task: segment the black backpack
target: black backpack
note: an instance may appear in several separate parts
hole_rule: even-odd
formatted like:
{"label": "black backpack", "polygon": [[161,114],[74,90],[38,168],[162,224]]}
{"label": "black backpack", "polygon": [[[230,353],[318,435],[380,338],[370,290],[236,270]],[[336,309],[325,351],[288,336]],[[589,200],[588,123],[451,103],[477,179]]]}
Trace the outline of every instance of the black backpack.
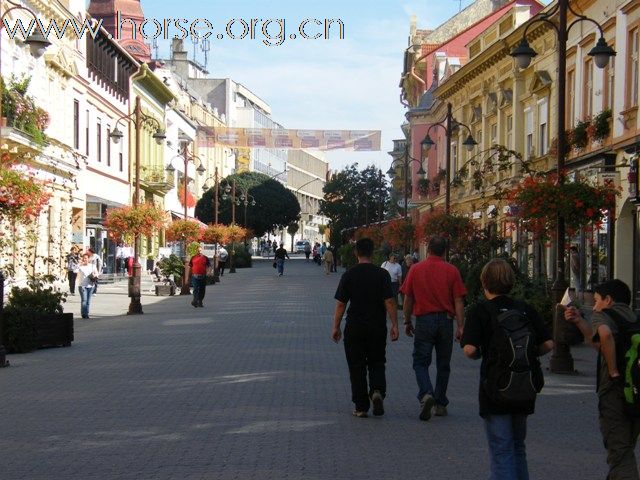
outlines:
{"label": "black backpack", "polygon": [[[604,309],[602,313],[606,313],[616,324],[618,330],[618,334],[614,335],[616,354],[616,361],[618,370],[624,380],[624,409],[626,414],[633,417],[640,417],[640,321],[630,322],[624,318],[619,313],[612,309]],[[600,372],[601,354],[598,355],[598,372]]]}
{"label": "black backpack", "polygon": [[515,301],[512,309],[498,309],[490,303],[486,305],[491,315],[492,333],[486,358],[486,375],[483,383],[485,392],[493,401],[505,406],[522,406],[534,401],[544,385],[544,380],[538,357],[538,341],[530,319],[527,315],[523,304]]}

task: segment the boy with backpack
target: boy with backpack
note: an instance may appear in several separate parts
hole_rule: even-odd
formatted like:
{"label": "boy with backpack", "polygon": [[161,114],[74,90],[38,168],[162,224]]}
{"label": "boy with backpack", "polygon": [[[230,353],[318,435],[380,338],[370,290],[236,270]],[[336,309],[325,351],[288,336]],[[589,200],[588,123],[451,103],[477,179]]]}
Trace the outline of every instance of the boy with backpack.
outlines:
{"label": "boy with backpack", "polygon": [[597,391],[599,399],[599,420],[609,467],[608,480],[639,480],[637,463],[634,452],[640,430],[640,324],[636,316],[629,306],[631,299],[630,289],[623,281],[615,279],[599,284],[594,290],[594,302],[592,320],[590,327],[575,307],[569,307],[565,312],[565,319],[578,326],[585,338],[598,352]]}
{"label": "boy with backpack", "polygon": [[543,376],[538,357],[547,353],[554,347],[550,334],[533,307],[523,302],[517,301],[508,296],[515,282],[515,274],[510,264],[501,259],[493,259],[484,266],[480,278],[486,300],[474,305],[468,313],[461,342],[465,355],[472,359],[482,358],[480,372],[479,405],[480,415],[484,420],[490,455],[491,480],[529,480],[525,442],[527,416],[534,413],[536,396],[544,384]]}

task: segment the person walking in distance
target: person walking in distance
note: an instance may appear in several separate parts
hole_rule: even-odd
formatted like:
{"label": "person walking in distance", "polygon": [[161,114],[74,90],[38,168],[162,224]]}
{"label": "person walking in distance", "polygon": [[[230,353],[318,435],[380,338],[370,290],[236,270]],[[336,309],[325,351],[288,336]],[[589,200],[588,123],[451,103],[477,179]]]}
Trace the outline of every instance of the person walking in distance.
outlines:
{"label": "person walking in distance", "polygon": [[401,266],[397,262],[397,257],[395,253],[391,253],[388,258],[388,261],[382,263],[381,267],[388,271],[390,276],[391,280],[392,289],[394,293],[394,299],[397,300],[397,296],[399,291],[399,287],[402,280],[402,270]]}
{"label": "person walking in distance", "polygon": [[553,343],[550,333],[534,308],[525,302],[517,301],[508,296],[516,281],[515,272],[509,263],[502,259],[493,259],[482,268],[480,279],[486,300],[478,303],[471,308],[467,317],[461,342],[465,355],[472,359],[482,358],[480,369],[479,412],[484,421],[489,447],[491,480],[525,480],[529,479],[525,444],[527,417],[534,413],[536,396],[544,384],[543,374],[538,357],[552,351]]}
{"label": "person walking in distance", "polygon": [[281,243],[279,248],[275,249],[274,258],[276,262],[277,272],[278,276],[283,276],[284,272],[284,266],[285,258],[290,259],[283,243]]}
{"label": "person walking in distance", "polygon": [[[412,255],[408,254],[404,257],[404,261],[401,266],[402,271],[401,284],[404,282],[408,275],[410,269],[414,262]],[[400,293],[401,303],[398,308],[403,308],[404,302],[404,294]]]}
{"label": "person walking in distance", "polygon": [[66,258],[66,265],[69,288],[70,295],[75,295],[75,291],[76,281],[79,269],[80,259],[77,247],[73,246],[70,251]]}
{"label": "person walking in distance", "polygon": [[306,262],[309,262],[310,257],[312,250],[311,246],[309,242],[306,242],[304,245],[304,251],[306,259]]}
{"label": "person walking in distance", "polygon": [[79,281],[79,291],[81,299],[81,314],[82,318],[89,319],[90,302],[99,274],[97,269],[94,264],[90,262],[90,256],[88,252],[82,255],[78,269]]}
{"label": "person walking in distance", "polygon": [[[355,250],[359,263],[343,274],[335,294],[336,304],[331,337],[337,344],[343,336],[340,327],[343,316],[348,305],[346,324],[344,331],[344,347],[349,370],[352,394],[352,400],[355,405],[354,416],[362,418],[367,417],[371,401],[373,405],[373,415],[379,416],[384,414],[383,401],[386,395],[386,377],[385,373],[387,328],[386,321],[388,315],[391,321],[390,337],[391,341],[397,341],[398,335],[397,309],[388,272],[371,263],[374,247],[372,239],[364,238],[357,241]],[[367,386],[367,371],[369,382]]]}
{"label": "person walking in distance", "polygon": [[224,270],[225,270],[228,259],[228,252],[225,248],[221,246],[218,251],[218,266],[220,274],[220,276],[224,276]]}
{"label": "person walking in distance", "polygon": [[[99,273],[101,273],[103,264],[102,259],[90,246],[87,251],[89,255],[89,260],[94,266]],[[96,279],[93,292],[93,295],[97,295],[98,279]]]}
{"label": "person walking in distance", "polygon": [[[428,255],[426,259],[412,266],[402,287],[404,298],[404,317],[405,333],[410,337],[414,337],[413,364],[418,386],[418,398],[420,402],[420,419],[426,421],[430,419],[433,406],[437,416],[446,416],[449,401],[446,395],[449,377],[454,334],[453,329],[453,318],[457,323],[455,337],[458,341],[462,336],[464,321],[464,298],[467,292],[457,268],[442,259],[446,249],[446,239],[436,236],[428,242]],[[434,390],[429,374],[434,347],[436,352],[436,385]],[[415,314],[416,320],[415,329],[412,323],[412,318]]]}
{"label": "person walking in distance", "polygon": [[333,265],[334,259],[332,250],[329,247],[325,252],[323,259],[325,274],[328,275],[331,273]]}
{"label": "person walking in distance", "polygon": [[201,252],[201,248],[199,247],[196,254],[190,259],[189,265],[192,276],[193,296],[192,306],[197,307],[203,307],[203,301],[206,289],[206,276],[207,270],[210,266],[210,261],[208,257],[204,256]]}
{"label": "person walking in distance", "polygon": [[564,315],[566,320],[577,325],[584,337],[599,353],[598,360],[596,388],[598,396],[598,408],[600,427],[607,455],[607,461],[609,468],[608,480],[636,480],[640,479],[635,450],[640,431],[640,362],[640,321],[630,306],[631,292],[627,284],[617,279],[602,283],[594,288],[594,305],[591,326],[586,322],[576,307],[567,307]]}
{"label": "person walking in distance", "polygon": [[331,250],[333,255],[333,263],[331,268],[331,272],[336,273],[337,273],[337,269],[338,253],[337,248],[335,244],[332,244],[330,247]]}

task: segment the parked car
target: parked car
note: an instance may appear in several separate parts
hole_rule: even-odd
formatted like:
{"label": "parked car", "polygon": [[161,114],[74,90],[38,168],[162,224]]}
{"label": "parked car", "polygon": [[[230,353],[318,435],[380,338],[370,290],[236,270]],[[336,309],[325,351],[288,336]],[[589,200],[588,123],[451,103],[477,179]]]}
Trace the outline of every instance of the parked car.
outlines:
{"label": "parked car", "polygon": [[309,242],[307,241],[297,241],[295,245],[295,253],[304,253],[305,245],[309,244]]}

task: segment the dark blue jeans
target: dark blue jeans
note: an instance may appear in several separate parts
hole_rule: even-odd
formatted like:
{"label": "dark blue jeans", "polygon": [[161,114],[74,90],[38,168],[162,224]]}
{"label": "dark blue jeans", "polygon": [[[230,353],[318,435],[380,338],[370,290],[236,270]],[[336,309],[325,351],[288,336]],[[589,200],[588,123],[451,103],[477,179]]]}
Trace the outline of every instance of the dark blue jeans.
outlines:
{"label": "dark blue jeans", "polygon": [[485,429],[489,446],[491,475],[489,480],[529,480],[525,444],[527,416],[522,414],[508,414],[506,415],[490,415],[485,418]]}
{"label": "dark blue jeans", "polygon": [[277,273],[279,274],[283,274],[284,270],[284,259],[276,259],[277,269]]}
{"label": "dark blue jeans", "polygon": [[78,288],[81,299],[81,314],[82,318],[87,318],[89,315],[90,303],[91,297],[94,291],[94,286],[85,287],[81,286]]}
{"label": "dark blue jeans", "polygon": [[[445,406],[449,403],[446,394],[447,387],[450,374],[450,361],[452,353],[453,339],[453,319],[445,312],[417,316],[414,335],[413,365],[419,389],[417,398],[421,401],[425,394],[429,394],[434,397],[437,405]],[[429,367],[432,361],[432,353],[435,346],[436,354],[436,365],[437,371],[435,392],[429,374]]]}
{"label": "dark blue jeans", "polygon": [[204,298],[206,289],[206,275],[201,275],[196,274],[192,275],[193,297],[195,303],[200,304]]}

